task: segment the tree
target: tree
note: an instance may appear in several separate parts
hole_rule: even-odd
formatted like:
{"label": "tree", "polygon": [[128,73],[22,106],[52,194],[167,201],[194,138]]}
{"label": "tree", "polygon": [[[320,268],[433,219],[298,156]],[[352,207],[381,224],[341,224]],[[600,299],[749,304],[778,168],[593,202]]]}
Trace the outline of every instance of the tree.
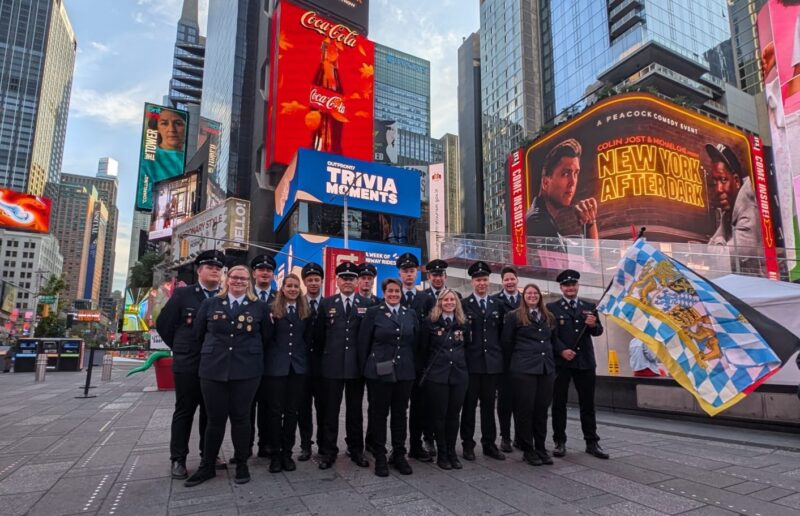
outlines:
{"label": "tree", "polygon": [[154,268],[164,260],[164,255],[152,252],[144,254],[136,264],[131,268],[131,272],[129,286],[133,288],[148,288],[153,286],[153,278]]}
{"label": "tree", "polygon": [[38,304],[37,309],[39,320],[35,330],[35,335],[39,337],[64,337],[66,332],[66,325],[64,320],[59,319],[59,315],[64,312],[69,302],[66,294],[68,286],[64,275],[61,276],[51,275],[46,282],[40,289],[39,296],[55,296],[57,300],[56,310],[51,310],[50,305]]}

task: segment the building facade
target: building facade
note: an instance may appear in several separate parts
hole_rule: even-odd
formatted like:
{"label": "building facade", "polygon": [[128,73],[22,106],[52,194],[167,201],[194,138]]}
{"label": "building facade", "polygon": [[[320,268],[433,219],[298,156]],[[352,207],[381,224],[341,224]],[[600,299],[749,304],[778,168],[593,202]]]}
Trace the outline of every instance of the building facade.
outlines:
{"label": "building facade", "polygon": [[77,43],[64,5],[62,0],[7,0],[0,3],[0,106],[0,185],[37,195],[54,196],[55,186],[46,190],[46,184],[57,185],[62,161]]}
{"label": "building facade", "polygon": [[542,60],[540,56],[539,9],[537,0],[482,0],[480,4],[480,83],[483,178],[483,203],[486,233],[506,233],[507,221],[506,203],[507,195],[507,160],[509,153],[538,131],[543,121],[541,86]]}
{"label": "building facade", "polygon": [[463,184],[461,176],[461,168],[459,148],[459,136],[448,133],[440,138],[442,157],[441,161],[444,165],[445,203],[446,209],[445,220],[447,233],[462,233],[464,216],[463,197]]}
{"label": "building facade", "polygon": [[756,21],[759,10],[766,4],[766,0],[729,0],[728,4],[734,57],[736,66],[736,75],[738,88],[750,94],[754,95],[763,91],[763,76],[760,64],[760,51]]}
{"label": "building facade", "polygon": [[37,304],[37,295],[48,280],[51,275],[60,276],[62,272],[63,262],[58,239],[51,234],[30,233],[0,229],[0,262],[3,266],[0,275],[1,280],[16,287],[17,293],[15,307],[22,313],[26,311],[35,311]]}
{"label": "building facade", "polygon": [[463,208],[462,229],[463,233],[484,234],[483,198],[483,160],[482,151],[481,118],[480,33],[476,32],[465,38],[458,50],[458,119],[459,153],[462,204]]}
{"label": "building facade", "polygon": [[198,19],[198,0],[184,0],[181,17],[178,22],[174,55],[172,76],[170,80],[168,99],[171,106],[178,109],[187,110],[190,105],[199,105],[201,101],[203,73],[203,67],[205,52],[205,38],[200,35]]}

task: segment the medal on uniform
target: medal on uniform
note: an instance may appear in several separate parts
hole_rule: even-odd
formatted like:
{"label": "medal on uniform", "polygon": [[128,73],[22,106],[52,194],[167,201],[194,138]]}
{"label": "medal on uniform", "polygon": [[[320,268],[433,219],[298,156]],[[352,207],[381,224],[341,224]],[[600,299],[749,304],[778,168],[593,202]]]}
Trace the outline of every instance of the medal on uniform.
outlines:
{"label": "medal on uniform", "polygon": [[238,328],[236,329],[242,329],[243,327],[242,323],[238,323],[236,327]]}
{"label": "medal on uniform", "polygon": [[214,314],[212,318],[214,320],[218,320],[219,317],[218,314]]}
{"label": "medal on uniform", "polygon": [[248,324],[246,328],[247,331],[250,332],[252,331],[252,326]]}
{"label": "medal on uniform", "polygon": [[239,317],[238,315],[238,320],[239,322],[243,322],[245,321],[245,317],[244,315],[240,315]]}
{"label": "medal on uniform", "polygon": [[437,336],[442,336],[444,332],[442,329],[438,329],[437,332]]}
{"label": "medal on uniform", "polygon": [[253,317],[251,316],[247,316],[246,320],[248,323],[252,323],[253,321]]}
{"label": "medal on uniform", "polygon": [[565,325],[565,321],[564,319],[560,319],[559,321],[560,325]]}

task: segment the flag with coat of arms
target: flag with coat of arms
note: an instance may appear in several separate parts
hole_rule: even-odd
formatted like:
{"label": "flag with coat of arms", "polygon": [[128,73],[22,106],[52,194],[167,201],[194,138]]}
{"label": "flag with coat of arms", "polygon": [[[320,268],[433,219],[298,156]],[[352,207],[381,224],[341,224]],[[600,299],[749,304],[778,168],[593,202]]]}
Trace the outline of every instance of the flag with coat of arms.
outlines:
{"label": "flag with coat of arms", "polygon": [[622,257],[608,290],[598,309],[629,332],[643,341],[657,356],[678,383],[693,394],[705,412],[713,416],[736,404],[779,370],[800,345],[800,339],[785,328],[679,262],[669,257],[640,237]]}

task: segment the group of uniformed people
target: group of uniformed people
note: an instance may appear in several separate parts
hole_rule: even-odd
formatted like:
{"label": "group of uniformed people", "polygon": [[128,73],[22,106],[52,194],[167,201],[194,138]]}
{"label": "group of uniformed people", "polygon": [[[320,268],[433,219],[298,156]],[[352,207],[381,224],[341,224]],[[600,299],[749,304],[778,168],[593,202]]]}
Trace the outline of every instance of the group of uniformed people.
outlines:
{"label": "group of uniformed people", "polygon": [[[172,351],[176,396],[170,444],[171,475],[191,487],[213,478],[217,470],[228,468],[218,455],[230,419],[236,484],[251,480],[247,463],[255,445],[257,456],[270,459],[269,472],[294,471],[293,450],[299,428],[301,461],[309,461],[316,438],[320,469],[330,469],[337,459],[340,407],[345,402],[345,441],[350,459],[360,467],[369,467],[366,451],[373,456],[376,476],[388,476],[390,464],[401,474],[413,473],[407,456],[425,463],[435,459],[441,469],[462,468],[455,446],[460,434],[462,459],[474,461],[476,414],[479,405],[482,454],[500,461],[516,447],[523,451],[523,460],[534,466],[554,463],[545,446],[548,410],[552,403],[553,455],[561,458],[566,452],[566,404],[570,381],[577,389],[586,452],[600,458],[609,458],[599,445],[594,412],[595,360],[591,337],[601,335],[603,330],[593,304],[578,298],[579,272],[567,269],[557,276],[564,297],[547,305],[538,286],[528,283],[520,293],[516,271],[509,266],[501,270],[503,291],[489,295],[490,265],[478,260],[468,268],[473,292],[465,298],[446,286],[448,263],[435,259],[426,265],[429,289],[416,289],[419,261],[409,252],[397,258],[398,278],[386,278],[379,287],[381,299],[373,294],[376,270],[371,264],[341,263],[336,269],[337,295],[322,297],[323,268],[308,262],[299,276],[288,273],[277,291],[272,287],[276,261],[269,255],[256,256],[248,267],[236,264],[223,275],[226,257],[213,249],[197,256],[197,283],[176,289],[157,319],[157,330]],[[200,407],[200,466],[190,477],[185,466],[192,423],[196,408]],[[368,407],[365,433],[362,406],[366,390]],[[495,412],[500,422],[500,443],[498,448]],[[511,439],[511,415],[516,435]],[[386,449],[388,425],[391,449]]]}

